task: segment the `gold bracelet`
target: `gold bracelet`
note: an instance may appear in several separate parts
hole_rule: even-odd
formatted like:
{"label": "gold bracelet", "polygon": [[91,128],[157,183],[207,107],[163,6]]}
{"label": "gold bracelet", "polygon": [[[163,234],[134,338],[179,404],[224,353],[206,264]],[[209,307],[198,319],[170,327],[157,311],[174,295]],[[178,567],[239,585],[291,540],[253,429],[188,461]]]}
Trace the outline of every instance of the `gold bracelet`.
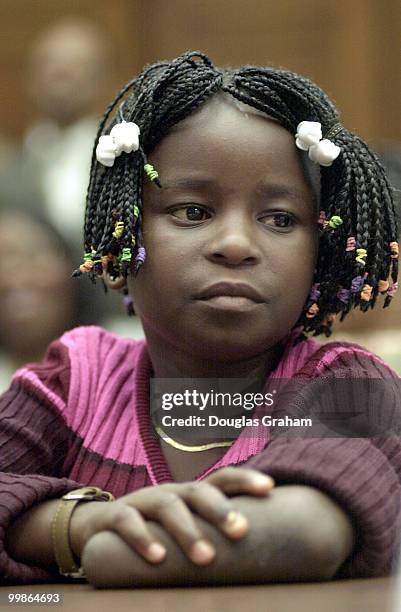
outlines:
{"label": "gold bracelet", "polygon": [[83,568],[79,566],[71,548],[69,531],[71,516],[77,504],[84,501],[112,501],[115,499],[113,495],[96,487],[89,486],[73,490],[66,494],[61,498],[54,516],[51,527],[53,548],[56,561],[58,565],[60,574],[74,578],[85,578]]}

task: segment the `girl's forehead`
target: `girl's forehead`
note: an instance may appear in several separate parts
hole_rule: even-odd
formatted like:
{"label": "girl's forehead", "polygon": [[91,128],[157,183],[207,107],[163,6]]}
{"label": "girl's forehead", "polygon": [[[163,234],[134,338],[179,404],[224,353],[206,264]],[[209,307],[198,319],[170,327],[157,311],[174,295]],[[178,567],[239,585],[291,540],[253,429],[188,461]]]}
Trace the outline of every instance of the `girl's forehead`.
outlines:
{"label": "girl's forehead", "polygon": [[173,159],[177,153],[181,165],[184,158],[188,164],[190,159],[186,157],[195,140],[201,147],[195,155],[198,163],[214,163],[208,146],[221,146],[223,151],[224,141],[231,140],[239,148],[246,148],[251,155],[253,150],[259,159],[260,153],[267,152],[267,157],[273,166],[280,167],[280,156],[283,161],[280,170],[280,174],[288,174],[286,169],[289,162],[293,162],[295,169],[300,169],[308,186],[313,192],[316,200],[320,199],[320,169],[309,160],[307,156],[299,151],[295,145],[295,136],[288,131],[275,119],[249,105],[242,103],[223,91],[212,97],[193,113],[173,127],[165,138],[159,144],[166,154],[164,158]]}

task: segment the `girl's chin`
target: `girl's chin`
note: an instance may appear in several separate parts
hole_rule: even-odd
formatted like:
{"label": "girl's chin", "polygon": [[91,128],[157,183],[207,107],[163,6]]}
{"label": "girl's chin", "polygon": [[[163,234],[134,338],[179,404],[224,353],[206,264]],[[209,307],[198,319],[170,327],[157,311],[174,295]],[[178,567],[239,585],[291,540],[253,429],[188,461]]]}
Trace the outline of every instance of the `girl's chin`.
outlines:
{"label": "girl's chin", "polygon": [[[279,344],[286,332],[279,334],[281,330],[269,330],[266,325],[266,321],[261,325],[255,326],[250,333],[249,326],[242,324],[221,326],[208,324],[195,320],[189,325],[182,319],[179,324],[163,326],[163,330],[157,326],[149,325],[149,321],[143,320],[144,331],[149,345],[163,347],[163,351],[167,356],[170,349],[174,353],[180,352],[190,360],[205,360],[210,362],[233,363],[254,359],[265,354]],[[169,333],[164,332],[166,326]]]}
{"label": "girl's chin", "polygon": [[268,351],[277,345],[277,341],[268,339],[263,342],[258,337],[253,343],[248,337],[234,338],[232,336],[226,339],[208,337],[203,339],[197,339],[190,343],[186,342],[186,352],[191,354],[194,358],[198,358],[227,363],[234,363],[246,360],[251,360],[263,355]]}

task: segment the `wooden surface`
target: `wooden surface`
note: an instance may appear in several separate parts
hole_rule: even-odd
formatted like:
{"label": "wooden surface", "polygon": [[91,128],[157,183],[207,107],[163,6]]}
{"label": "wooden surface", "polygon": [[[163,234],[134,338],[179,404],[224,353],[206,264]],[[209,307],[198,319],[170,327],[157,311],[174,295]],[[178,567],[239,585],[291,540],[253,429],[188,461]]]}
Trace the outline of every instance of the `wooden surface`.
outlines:
{"label": "wooden surface", "polygon": [[108,31],[115,48],[112,68],[104,76],[105,83],[113,84],[109,97],[115,89],[114,84],[121,84],[146,63],[173,57],[188,49],[198,49],[207,52],[216,64],[231,65],[250,63],[279,65],[305,74],[315,80],[331,94],[342,110],[345,125],[372,141],[401,140],[401,100],[399,43],[401,34],[401,3],[397,0],[337,0],[330,2],[315,0],[195,0],[67,0],[2,0],[0,7],[2,34],[0,41],[0,70],[3,87],[1,110],[3,119],[2,130],[9,137],[18,137],[32,118],[33,109],[25,101],[26,59],[33,42],[46,27],[65,16],[78,16],[92,19]]}
{"label": "wooden surface", "polygon": [[[49,585],[38,585],[0,588],[0,598],[3,602],[6,593],[50,593],[59,592],[63,594],[62,612],[110,610],[112,612],[128,611],[165,612],[328,612],[394,612],[394,581],[390,578],[373,579],[304,584],[205,588],[117,590],[95,590],[87,584]],[[49,610],[60,608],[53,606],[40,607]],[[28,607],[19,605],[17,609],[28,609]],[[33,610],[39,608],[29,606]]]}

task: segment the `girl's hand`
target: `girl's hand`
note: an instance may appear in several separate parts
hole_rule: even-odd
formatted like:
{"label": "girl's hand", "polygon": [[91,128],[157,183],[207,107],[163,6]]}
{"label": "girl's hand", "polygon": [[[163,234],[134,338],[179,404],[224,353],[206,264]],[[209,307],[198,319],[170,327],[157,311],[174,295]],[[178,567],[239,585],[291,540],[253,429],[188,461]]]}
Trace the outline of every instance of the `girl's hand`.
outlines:
{"label": "girl's hand", "polygon": [[230,539],[240,539],[248,532],[248,522],[244,515],[237,511],[233,502],[228,496],[242,494],[254,496],[265,496],[274,486],[273,479],[255,470],[227,466],[201,481],[168,484],[146,487],[108,503],[92,502],[80,504],[73,513],[70,526],[70,537],[73,550],[79,558],[85,545],[92,536],[101,531],[110,530],[118,534],[128,545],[150,563],[160,563],[166,555],[166,549],[151,533],[147,526],[146,519],[158,522],[174,539],[190,560],[199,565],[205,565],[211,562],[215,555],[215,550],[211,543],[204,538],[191,513],[195,513],[217,528]]}

